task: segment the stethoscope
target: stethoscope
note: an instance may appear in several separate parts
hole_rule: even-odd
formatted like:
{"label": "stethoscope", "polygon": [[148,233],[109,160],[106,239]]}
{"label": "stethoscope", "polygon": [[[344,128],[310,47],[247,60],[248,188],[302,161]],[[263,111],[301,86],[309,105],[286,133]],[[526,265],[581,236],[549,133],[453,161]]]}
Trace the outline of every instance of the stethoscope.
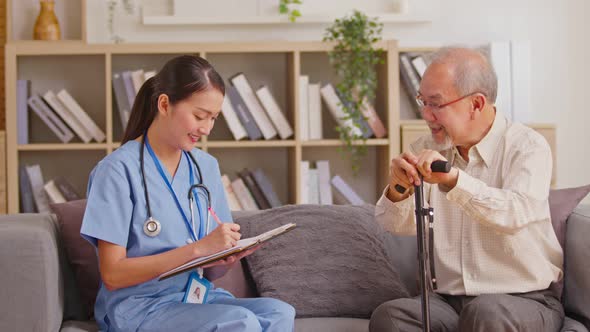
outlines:
{"label": "stethoscope", "polygon": [[[144,148],[147,147],[148,151],[152,157],[159,171],[172,193],[176,203],[182,215],[190,235],[193,238],[186,241],[190,243],[197,240],[209,234],[211,203],[211,197],[209,189],[203,183],[203,179],[200,167],[196,160],[191,152],[182,152],[188,156],[197,170],[199,183],[193,185],[193,171],[190,163],[187,158],[189,169],[189,174],[191,186],[188,192],[190,215],[190,224],[167,178],[158,160],[150,146],[146,131],[142,138],[142,143],[140,149],[140,161],[141,173],[148,216],[148,218],[145,222],[143,228],[144,233],[150,237],[155,237],[161,232],[162,226],[160,222],[154,218],[151,209],[147,184],[145,175],[144,160]],[[203,223],[199,200],[195,198],[193,190],[200,189],[206,194],[207,202],[207,217],[206,228],[204,234],[201,232]],[[197,235],[195,231],[194,211],[193,206],[196,200],[199,211],[199,217],[201,221],[199,227],[199,234]]]}

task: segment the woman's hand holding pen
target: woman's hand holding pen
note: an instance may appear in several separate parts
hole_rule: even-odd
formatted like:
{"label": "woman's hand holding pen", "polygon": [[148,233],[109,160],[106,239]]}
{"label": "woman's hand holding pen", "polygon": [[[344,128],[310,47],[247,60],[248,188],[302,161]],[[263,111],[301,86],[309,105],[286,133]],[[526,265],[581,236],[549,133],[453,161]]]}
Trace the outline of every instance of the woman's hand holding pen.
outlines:
{"label": "woman's hand holding pen", "polygon": [[195,243],[193,244],[199,247],[199,256],[207,256],[223,250],[228,249],[236,245],[238,240],[241,238],[241,234],[239,233],[240,227],[238,224],[232,223],[221,223],[211,233]]}

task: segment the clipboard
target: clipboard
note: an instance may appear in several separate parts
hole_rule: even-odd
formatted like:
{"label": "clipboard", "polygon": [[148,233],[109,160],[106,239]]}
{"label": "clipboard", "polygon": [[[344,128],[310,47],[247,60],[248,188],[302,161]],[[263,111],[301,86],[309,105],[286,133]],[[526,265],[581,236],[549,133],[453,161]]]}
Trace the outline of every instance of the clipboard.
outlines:
{"label": "clipboard", "polygon": [[162,274],[158,277],[158,281],[164,280],[179,274],[214,262],[249,249],[257,245],[261,244],[290,231],[296,227],[296,223],[288,223],[254,237],[239,240],[236,246],[211,255],[197,258],[168,271]]}

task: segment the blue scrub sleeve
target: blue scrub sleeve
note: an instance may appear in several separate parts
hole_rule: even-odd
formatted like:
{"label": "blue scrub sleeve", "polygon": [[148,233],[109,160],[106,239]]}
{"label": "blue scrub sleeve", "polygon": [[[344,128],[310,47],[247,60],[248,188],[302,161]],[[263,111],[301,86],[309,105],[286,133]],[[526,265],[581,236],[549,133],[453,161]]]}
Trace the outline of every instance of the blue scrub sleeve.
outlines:
{"label": "blue scrub sleeve", "polygon": [[133,205],[131,187],[129,179],[122,164],[118,164],[103,160],[95,168],[90,177],[88,188],[88,196],[86,208],[81,229],[81,236],[97,247],[98,239],[106,241],[126,248],[128,240],[132,217]]}

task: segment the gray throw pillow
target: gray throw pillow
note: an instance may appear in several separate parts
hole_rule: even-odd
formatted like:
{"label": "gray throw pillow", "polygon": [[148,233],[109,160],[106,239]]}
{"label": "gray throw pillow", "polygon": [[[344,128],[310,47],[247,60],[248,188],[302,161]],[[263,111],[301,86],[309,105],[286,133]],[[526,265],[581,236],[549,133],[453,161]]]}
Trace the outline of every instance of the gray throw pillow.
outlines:
{"label": "gray throw pillow", "polygon": [[566,223],[567,219],[582,199],[585,198],[590,191],[590,185],[589,185],[579,187],[553,190],[550,191],[549,199],[550,211],[552,224],[559,242],[563,249],[565,248],[566,228]]}
{"label": "gray throw pillow", "polygon": [[80,235],[80,230],[87,200],[79,200],[50,205],[51,209],[57,215],[62,242],[67,258],[74,273],[75,282],[79,292],[81,302],[88,318],[94,317],[94,306],[100,283],[100,274],[98,264],[98,260],[95,248]]}
{"label": "gray throw pillow", "polygon": [[[566,222],[573,211],[579,203],[590,191],[590,185],[586,185],[581,187],[551,190],[549,196],[549,200],[551,219],[552,224],[558,240],[562,248],[565,250],[566,246],[566,235],[567,227]],[[556,283],[552,284],[550,288],[558,298],[562,297],[564,280],[562,279]]]}
{"label": "gray throw pillow", "polygon": [[280,299],[294,306],[298,317],[347,317],[368,318],[376,307],[386,301],[408,296],[408,292],[401,282],[399,276],[387,255],[384,243],[385,234],[374,219],[374,206],[351,206],[335,205],[329,206],[307,205],[281,207],[264,211],[258,214],[238,218],[234,221],[240,224],[243,237],[250,237],[290,222],[296,223],[298,227],[288,233],[268,242],[260,249],[246,259],[258,292],[262,296]]}
{"label": "gray throw pillow", "polygon": [[581,206],[572,213],[568,221],[567,230],[567,237],[565,255],[566,270],[565,277],[564,308],[567,315],[576,319],[584,324],[590,330],[590,263],[590,240],[590,206]]}

